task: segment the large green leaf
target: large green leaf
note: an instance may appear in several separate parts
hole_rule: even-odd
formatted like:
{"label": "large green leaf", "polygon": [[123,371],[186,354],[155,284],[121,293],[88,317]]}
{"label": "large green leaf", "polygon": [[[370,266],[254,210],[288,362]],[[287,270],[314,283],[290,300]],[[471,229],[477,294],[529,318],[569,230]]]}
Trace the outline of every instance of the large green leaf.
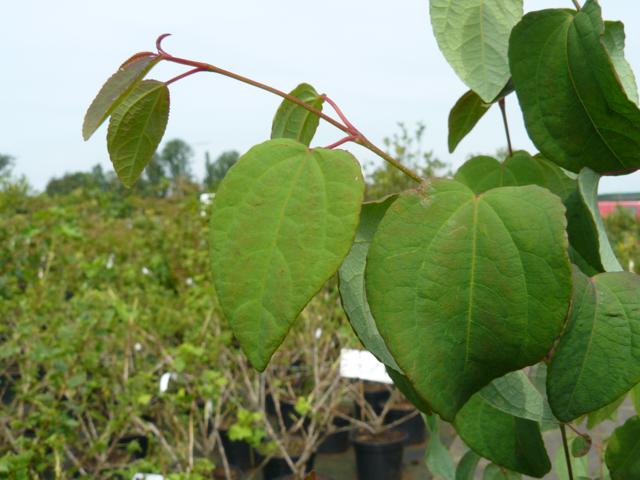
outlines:
{"label": "large green leaf", "polygon": [[617,174],[632,172],[640,167],[640,112],[634,102],[628,99],[603,42],[604,26],[597,1],[589,0],[580,12],[561,9],[543,10],[527,14],[513,30],[510,41],[509,54],[512,76],[523,113],[529,136],[544,156],[565,168],[577,173],[586,166],[599,173]]}
{"label": "large green leaf", "polygon": [[525,151],[518,151],[501,163],[492,157],[484,156],[473,157],[460,167],[454,177],[458,181],[462,182],[478,194],[482,193],[491,189],[504,186],[517,186],[536,185],[546,188],[560,197],[563,201],[576,190],[576,181],[570,177],[561,169],[551,162],[540,156],[533,157]]}
{"label": "large green leaf", "polygon": [[435,414],[433,415],[423,415],[425,422],[425,426],[429,433],[427,445],[425,451],[425,463],[430,473],[436,478],[444,480],[455,480],[456,472],[455,466],[449,450],[443,443],[440,437],[440,418]]}
{"label": "large green leaf", "polygon": [[568,232],[571,247],[570,254],[573,262],[580,267],[583,272],[589,275],[607,271],[611,272],[623,270],[616,257],[606,233],[605,227],[598,208],[598,185],[600,176],[588,168],[584,168],[578,176],[578,188],[566,199],[565,204],[567,208]]}
{"label": "large green leaf", "polygon": [[213,280],[222,309],[245,353],[255,368],[263,370],[304,306],[336,271],[349,250],[355,236],[364,190],[364,182],[359,164],[351,154],[343,150],[310,149],[301,143],[288,139],[275,139],[256,146],[246,153],[226,175],[215,197],[211,214],[210,243]]}
{"label": "large green leaf", "polygon": [[512,416],[497,409],[488,404],[480,395],[476,393],[459,412],[455,419],[454,425],[462,440],[478,454],[501,466],[517,472],[539,478],[549,472],[551,467],[541,435],[539,424],[533,421]]}
{"label": "large green leaf", "polygon": [[468,450],[465,454],[461,459],[456,469],[456,473],[455,480],[474,480],[477,467],[481,457],[471,450]]}
{"label": "large green leaf", "polygon": [[640,382],[640,277],[632,273],[620,272],[599,274],[590,279],[575,268],[573,302],[568,324],[550,364],[547,382],[547,389],[550,406],[557,418],[564,422],[569,422],[584,414],[608,405]]}
{"label": "large green leaf", "polygon": [[631,67],[624,55],[625,41],[624,23],[617,21],[606,21],[603,42],[609,54],[624,90],[631,101],[638,105],[638,91],[635,76]]}
{"label": "large green leaf", "polygon": [[640,478],[640,417],[636,416],[631,418],[622,426],[616,429],[609,440],[606,451],[605,458],[606,464],[610,472],[612,480],[630,480]]}
{"label": "large green leaf", "polygon": [[[315,134],[319,124],[319,117],[303,107],[289,100],[285,99],[278,108],[272,124],[271,138],[288,138],[296,140],[306,145],[309,145]],[[290,95],[321,111],[324,100],[310,84],[302,83],[289,93]]]}
{"label": "large green leaf", "polygon": [[340,291],[343,307],[353,329],[364,346],[368,350],[382,362],[397,372],[401,372],[400,368],[389,352],[383,340],[378,331],[367,301],[364,278],[367,254],[372,240],[379,223],[390,205],[396,200],[397,195],[392,195],[381,201],[366,203],[362,206],[359,225],[355,240],[348,255],[343,262],[339,270]]}
{"label": "large green leaf", "polygon": [[460,142],[475,126],[478,122],[490,108],[491,104],[485,103],[474,91],[470,90],[461,97],[456,103],[449,114],[448,125],[449,129],[448,140],[448,144],[449,152],[452,153]]}
{"label": "large green leaf", "polygon": [[138,84],[135,88],[120,104],[111,115],[107,136],[107,146],[111,161],[118,176],[125,186],[130,187],[136,182],[145,167],[151,160],[165,132],[169,114],[169,90],[164,83],[154,80],[145,80]]}
{"label": "large green leaf", "polygon": [[523,15],[523,0],[430,0],[430,13],[433,30],[438,44],[446,59],[465,84],[474,91],[487,103],[492,102],[509,80],[508,49],[509,36],[513,27]]}
{"label": "large green leaf", "polygon": [[567,256],[564,209],[559,198],[538,186],[497,188],[478,196],[460,182],[436,179],[425,190],[402,194],[388,209],[376,232],[367,258],[366,285],[368,300],[379,331],[392,355],[418,393],[445,419],[451,420],[469,397],[496,378],[541,360],[549,350],[560,331],[568,308],[571,292],[571,274]]}
{"label": "large green leaf", "polygon": [[88,140],[106,119],[133,90],[144,77],[159,60],[158,56],[150,52],[145,54],[135,56],[131,59],[123,64],[116,73],[111,76],[103,86],[89,107],[85,115],[82,131],[84,140]]}
{"label": "large green leaf", "polygon": [[494,380],[477,394],[492,407],[516,417],[528,419],[540,423],[557,423],[544,396],[537,390],[524,372],[516,371]]}

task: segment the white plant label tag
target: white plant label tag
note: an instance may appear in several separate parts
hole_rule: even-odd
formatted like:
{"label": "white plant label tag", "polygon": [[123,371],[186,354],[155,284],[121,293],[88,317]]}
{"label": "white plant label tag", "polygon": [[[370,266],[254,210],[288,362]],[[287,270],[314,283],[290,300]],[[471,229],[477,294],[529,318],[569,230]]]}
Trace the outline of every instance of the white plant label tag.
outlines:
{"label": "white plant label tag", "polygon": [[341,349],[340,364],[340,375],[345,378],[352,378],[389,384],[393,383],[386,371],[384,364],[377,360],[373,354],[366,350],[346,349]]}

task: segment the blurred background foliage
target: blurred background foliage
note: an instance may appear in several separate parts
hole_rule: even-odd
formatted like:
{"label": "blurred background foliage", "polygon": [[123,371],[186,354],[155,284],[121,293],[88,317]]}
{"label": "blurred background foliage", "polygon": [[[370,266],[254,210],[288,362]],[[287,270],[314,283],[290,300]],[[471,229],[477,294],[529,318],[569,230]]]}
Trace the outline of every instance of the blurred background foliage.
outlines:
{"label": "blurred background foliage", "polygon": [[[12,174],[13,157],[0,154],[0,478],[113,478],[139,471],[172,472],[172,478],[207,478],[220,458],[218,430],[235,427],[234,432],[258,444],[274,436],[255,415],[256,403],[247,401],[257,378],[247,367],[217,306],[210,279],[207,241],[208,203],[201,201],[201,193],[214,192],[227,171],[238,159],[239,153],[230,149],[213,160],[206,155],[204,181],[200,184],[192,174],[193,151],[187,143],[177,139],[166,142],[133,190],[124,189],[111,171],[105,172],[99,165],[86,172],[67,173],[50,181],[43,193],[34,192],[26,180]],[[316,415],[320,426],[332,421],[330,413],[321,418],[321,411],[334,409],[342,400],[338,393],[328,404],[313,404],[314,385],[327,389],[316,365],[306,381],[291,373],[291,366],[317,364],[320,344],[329,374],[341,347],[359,345],[339,307],[336,281],[331,281],[313,301],[273,362],[271,389],[293,402],[301,415]],[[449,166],[423,148],[425,126],[410,128],[400,124],[398,132],[384,141],[388,152],[427,177],[449,175]],[[632,214],[620,209],[606,219],[607,230],[622,264],[637,269],[640,264],[640,223]],[[385,164],[368,167],[367,198],[374,199],[415,186],[400,173]],[[166,390],[160,392],[159,379],[169,373]],[[314,347],[300,350],[301,341]]]}

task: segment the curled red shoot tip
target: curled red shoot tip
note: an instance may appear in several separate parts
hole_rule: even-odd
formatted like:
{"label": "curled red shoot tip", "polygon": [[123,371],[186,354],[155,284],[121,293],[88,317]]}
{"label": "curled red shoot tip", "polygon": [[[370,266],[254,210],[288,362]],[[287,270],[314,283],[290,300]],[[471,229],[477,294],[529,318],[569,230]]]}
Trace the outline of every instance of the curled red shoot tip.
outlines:
{"label": "curled red shoot tip", "polygon": [[364,138],[357,128],[348,120],[341,110],[334,101],[325,94],[321,94],[321,98],[329,104],[337,114],[349,131],[350,135],[346,141],[354,141],[360,138]]}
{"label": "curled red shoot tip", "polygon": [[170,56],[162,47],[162,41],[166,38],[172,34],[168,33],[164,33],[159,36],[156,41],[156,48],[159,55],[164,56]]}

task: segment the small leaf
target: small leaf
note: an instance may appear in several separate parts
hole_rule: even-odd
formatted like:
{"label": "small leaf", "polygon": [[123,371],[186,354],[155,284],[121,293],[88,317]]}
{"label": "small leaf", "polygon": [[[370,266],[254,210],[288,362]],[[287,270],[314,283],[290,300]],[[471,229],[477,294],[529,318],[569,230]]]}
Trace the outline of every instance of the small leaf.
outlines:
{"label": "small leaf", "polygon": [[521,371],[508,373],[508,374],[495,380],[485,387],[477,394],[491,406],[503,412],[519,418],[523,418],[542,423],[557,423],[544,397],[533,385],[527,376]]}
{"label": "small leaf", "polygon": [[450,420],[471,396],[496,378],[540,361],[550,349],[562,327],[571,296],[571,275],[566,250],[564,209],[558,197],[536,186],[498,188],[477,196],[463,184],[449,180],[434,180],[425,192],[405,192],[390,206],[378,227],[368,254],[365,280],[368,301],[379,331],[393,357],[416,390],[443,418]]}
{"label": "small leaf", "polygon": [[348,255],[343,262],[339,270],[340,293],[343,307],[351,325],[364,347],[372,353],[377,359],[397,372],[402,371],[391,355],[378,331],[367,301],[364,278],[367,254],[377,227],[388,208],[396,200],[397,194],[378,202],[371,202],[363,204],[361,212],[359,225],[355,240]]}
{"label": "small leaf", "polygon": [[569,478],[565,454],[563,446],[558,446],[554,459],[554,472],[559,480],[579,480],[585,479],[590,480],[589,471],[589,457],[586,456],[577,458],[569,456],[572,467],[573,475],[572,479]]}
{"label": "small leaf", "polygon": [[572,307],[566,329],[560,340],[549,367],[547,386],[550,406],[557,418],[564,422],[569,422],[584,414],[606,406],[627,392],[640,381],[640,276],[627,272],[601,273],[590,279],[574,268],[574,289]]}
{"label": "small leaf", "polygon": [[632,68],[624,56],[625,38],[624,23],[617,21],[605,21],[605,28],[604,35],[602,39],[612,61],[621,83],[628,98],[637,105],[639,101],[637,83]]}
{"label": "small leaf", "polygon": [[624,425],[616,429],[609,440],[606,451],[605,458],[606,464],[610,472],[612,480],[630,480],[640,478],[640,417],[636,416],[628,419]]}
{"label": "small leaf", "polygon": [[153,80],[145,80],[138,84],[128,97],[115,109],[111,116],[107,137],[107,145],[111,161],[118,176],[125,186],[130,187],[136,182],[145,167],[151,160],[165,132],[169,113],[169,90],[164,83]]}
{"label": "small leaf", "polygon": [[483,480],[519,480],[522,478],[520,474],[513,472],[507,470],[494,464],[489,464],[485,469],[483,475]]}
{"label": "small leaf", "polygon": [[629,173],[640,168],[640,110],[627,96],[603,41],[605,30],[597,1],[589,0],[579,12],[567,9],[552,9],[528,13],[514,29],[510,38],[509,55],[512,76],[530,138],[544,156],[564,168],[577,173],[585,166],[601,174],[616,174]]}
{"label": "small leaf", "polygon": [[446,59],[463,82],[486,102],[491,102],[501,91],[509,81],[508,48],[510,31],[523,15],[523,0],[430,0],[430,13],[433,30],[438,44]]}
{"label": "small leaf", "polygon": [[588,454],[591,448],[592,444],[592,440],[590,436],[586,435],[579,435],[571,442],[571,452],[572,456],[577,458],[582,457]]}
{"label": "small leaf", "polygon": [[464,442],[477,453],[495,463],[511,470],[535,477],[540,478],[550,471],[551,465],[545,449],[540,430],[539,424],[533,421],[512,416],[496,409],[487,403],[480,395],[476,394],[465,404],[456,417],[454,423],[456,430]]}
{"label": "small leaf", "polygon": [[437,478],[445,480],[455,480],[456,473],[454,463],[450,453],[446,446],[442,442],[440,435],[440,418],[435,414],[433,415],[423,415],[426,427],[430,434],[425,451],[425,463],[430,473]]}
{"label": "small leaf", "polygon": [[222,182],[214,200],[211,213],[210,246],[213,281],[223,311],[243,350],[255,368],[262,371],[286,335],[302,309],[338,268],[350,249],[357,227],[364,190],[364,183],[359,164],[351,154],[343,150],[310,149],[301,143],[288,139],[275,139],[253,147],[229,171]]}
{"label": "small leaf", "polygon": [[88,140],[92,135],[118,106],[133,90],[140,82],[144,77],[160,60],[157,55],[150,52],[144,52],[133,57],[123,64],[116,73],[111,76],[103,86],[89,107],[85,115],[83,126],[83,136],[84,140]]}
{"label": "small leaf", "polygon": [[[271,138],[288,138],[296,140],[308,146],[312,140],[315,134],[319,124],[319,117],[301,106],[285,98],[279,107],[273,121],[272,127]],[[302,83],[289,93],[290,95],[321,111],[324,100],[310,84]]]}
{"label": "small leaf", "polygon": [[457,465],[455,480],[474,480],[477,467],[481,457],[471,450],[468,450]]}
{"label": "small leaf", "polygon": [[490,108],[491,104],[486,103],[474,92],[471,90],[466,93],[456,102],[449,115],[448,124],[449,128],[448,143],[449,152],[453,153],[459,143],[475,126],[478,122]]}

